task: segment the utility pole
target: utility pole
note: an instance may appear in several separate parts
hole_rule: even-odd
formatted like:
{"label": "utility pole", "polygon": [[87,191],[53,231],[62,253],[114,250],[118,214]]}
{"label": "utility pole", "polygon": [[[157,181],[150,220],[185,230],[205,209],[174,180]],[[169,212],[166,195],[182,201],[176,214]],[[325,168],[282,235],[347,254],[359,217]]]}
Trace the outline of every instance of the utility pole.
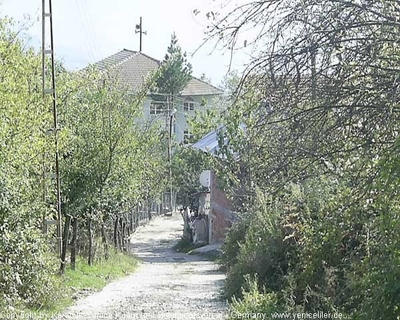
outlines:
{"label": "utility pole", "polygon": [[[54,41],[53,28],[52,0],[48,0],[49,10],[50,11],[46,12],[46,0],[42,0],[42,79],[43,99],[47,95],[51,95],[52,99],[53,125],[52,132],[54,133],[55,147],[55,176],[56,180],[57,204],[56,203],[57,211],[57,220],[55,221],[57,226],[57,248],[59,256],[61,257],[62,237],[62,226],[61,203],[61,187],[60,178],[59,161],[58,138],[58,129],[57,106],[56,86],[55,75]],[[51,66],[51,78],[50,87],[46,87],[46,56],[50,56]],[[49,18],[50,38],[50,49],[46,49],[46,18]]]}
{"label": "utility pole", "polygon": [[172,173],[172,142],[173,128],[173,124],[174,116],[176,112],[176,110],[173,106],[173,95],[170,99],[169,95],[167,98],[167,103],[169,114],[169,126],[168,147],[168,153],[169,167],[170,197],[171,215],[173,212],[173,192]]}
{"label": "utility pole", "polygon": [[135,33],[139,33],[140,35],[140,48],[139,52],[142,52],[142,35],[145,34],[147,35],[147,31],[143,31],[142,28],[142,17],[140,17],[140,23],[136,25]]}

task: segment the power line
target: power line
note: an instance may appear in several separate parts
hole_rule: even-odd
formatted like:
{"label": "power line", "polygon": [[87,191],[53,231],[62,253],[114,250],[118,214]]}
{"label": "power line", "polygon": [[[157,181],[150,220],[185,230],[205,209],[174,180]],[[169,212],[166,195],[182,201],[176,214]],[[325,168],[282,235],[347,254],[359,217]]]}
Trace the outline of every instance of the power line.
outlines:
{"label": "power line", "polygon": [[[72,0],[69,0],[70,6],[72,11],[77,11],[77,15],[78,17],[76,20],[76,21],[81,27],[85,36],[85,38],[87,38],[87,34],[85,26],[84,26],[80,17],[80,13],[76,0],[74,4],[73,4]],[[87,57],[89,60],[93,60],[94,54],[93,56],[93,52],[89,44],[89,42],[83,40],[82,45],[85,49],[87,56]]]}
{"label": "power line", "polygon": [[81,23],[84,27],[84,29],[86,36],[87,41],[92,51],[93,57],[93,62],[97,61],[98,59],[97,55],[96,48],[90,27],[87,23],[87,21],[85,18],[85,11],[82,7],[81,9],[80,3],[76,0],[75,1],[76,7],[77,7]]}
{"label": "power line", "polygon": [[81,26],[82,29],[85,36],[85,41],[83,41],[83,45],[88,55],[89,60],[93,62],[97,61],[96,55],[95,52],[95,48],[92,41],[91,37],[89,33],[88,28],[85,23],[81,9],[77,0],[74,0],[74,4],[72,4],[72,0],[70,0],[71,8],[74,6],[76,11],[77,11],[78,17],[77,21]]}
{"label": "power line", "polygon": [[91,16],[89,13],[90,12],[87,6],[87,1],[85,1],[83,2],[86,10],[83,10],[84,13],[89,26],[89,31],[91,32],[93,31],[92,36],[93,34],[93,41],[96,52],[97,53],[99,54],[99,58],[98,60],[103,57],[103,53],[101,49],[101,45],[99,45],[99,40],[97,36],[98,33],[95,31],[94,24],[92,21]]}

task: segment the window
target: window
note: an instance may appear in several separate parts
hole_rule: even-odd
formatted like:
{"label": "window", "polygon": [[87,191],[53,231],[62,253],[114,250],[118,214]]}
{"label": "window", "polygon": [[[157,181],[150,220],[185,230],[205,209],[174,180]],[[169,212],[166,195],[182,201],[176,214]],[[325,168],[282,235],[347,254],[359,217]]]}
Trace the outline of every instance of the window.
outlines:
{"label": "window", "polygon": [[194,111],[194,100],[191,98],[187,98],[185,102],[183,104],[183,110],[186,111]]}
{"label": "window", "polygon": [[191,142],[192,134],[187,130],[185,130],[183,134],[183,142],[186,146],[186,144],[190,144]]}
{"label": "window", "polygon": [[165,106],[163,102],[160,102],[152,101],[150,105],[150,113],[151,115],[155,115],[164,114],[166,110]]}

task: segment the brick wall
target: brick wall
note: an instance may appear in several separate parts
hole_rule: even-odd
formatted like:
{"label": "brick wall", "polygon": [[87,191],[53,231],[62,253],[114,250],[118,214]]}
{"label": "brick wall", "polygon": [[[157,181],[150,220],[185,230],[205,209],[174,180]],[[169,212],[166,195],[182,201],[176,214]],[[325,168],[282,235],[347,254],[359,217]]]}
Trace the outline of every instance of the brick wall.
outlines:
{"label": "brick wall", "polygon": [[222,242],[227,232],[232,225],[235,218],[235,216],[232,211],[232,207],[230,202],[223,191],[218,188],[218,179],[213,171],[211,174],[211,209],[210,213],[211,221],[211,225],[209,235],[209,243]]}

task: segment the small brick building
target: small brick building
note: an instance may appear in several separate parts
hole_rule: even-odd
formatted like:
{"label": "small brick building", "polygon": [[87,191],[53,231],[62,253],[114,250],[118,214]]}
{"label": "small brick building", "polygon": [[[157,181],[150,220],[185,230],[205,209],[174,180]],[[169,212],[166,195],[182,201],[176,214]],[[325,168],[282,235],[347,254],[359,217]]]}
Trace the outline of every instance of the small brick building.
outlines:
{"label": "small brick building", "polygon": [[[210,192],[207,194],[203,193],[200,197],[200,207],[204,206],[204,209],[200,209],[200,211],[204,211],[208,225],[208,241],[210,245],[217,242],[222,242],[228,230],[236,219],[236,216],[233,211],[231,203],[224,192],[219,187],[218,178],[215,173],[216,172],[211,171],[210,182]],[[221,130],[224,130],[224,126],[220,126],[217,130],[211,132],[191,146],[194,148],[210,154],[216,155],[219,148],[218,141],[218,135]]]}

